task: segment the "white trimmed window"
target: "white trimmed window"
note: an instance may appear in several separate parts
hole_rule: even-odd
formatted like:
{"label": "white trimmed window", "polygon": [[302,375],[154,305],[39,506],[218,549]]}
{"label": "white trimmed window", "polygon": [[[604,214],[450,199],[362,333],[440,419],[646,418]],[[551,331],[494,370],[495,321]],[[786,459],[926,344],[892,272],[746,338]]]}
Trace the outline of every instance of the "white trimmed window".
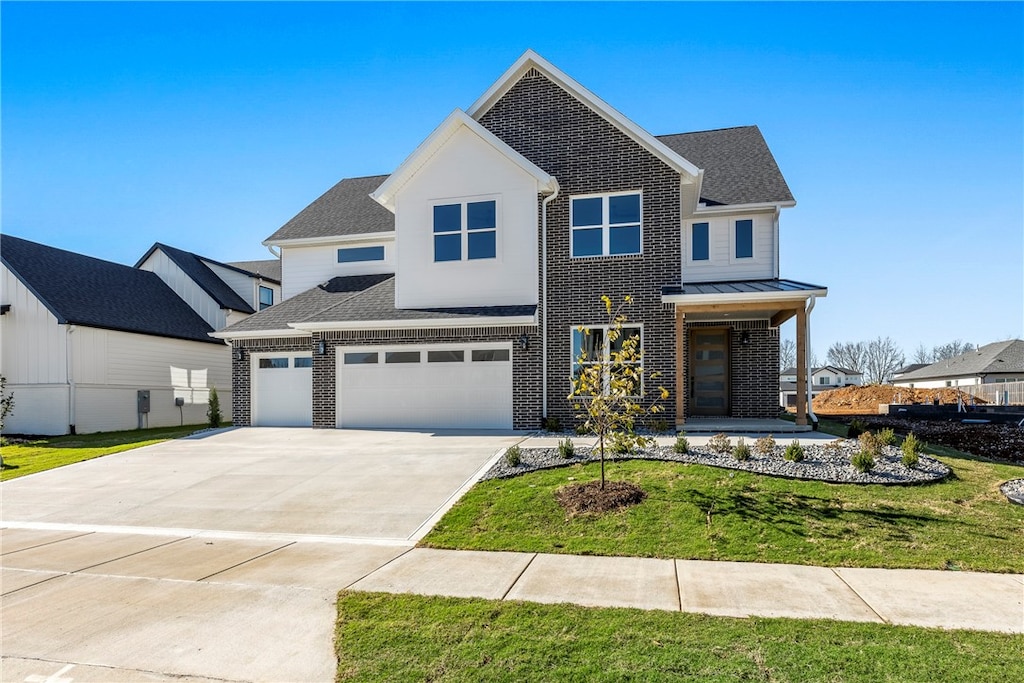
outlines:
{"label": "white trimmed window", "polygon": [[434,261],[439,262],[485,259],[495,259],[497,255],[498,204],[496,199],[454,200],[441,200],[431,205],[431,215],[433,235]]}
{"label": "white trimmed window", "polygon": [[571,251],[573,257],[580,257],[640,254],[642,241],[642,196],[640,192],[628,192],[578,196],[570,199]]}

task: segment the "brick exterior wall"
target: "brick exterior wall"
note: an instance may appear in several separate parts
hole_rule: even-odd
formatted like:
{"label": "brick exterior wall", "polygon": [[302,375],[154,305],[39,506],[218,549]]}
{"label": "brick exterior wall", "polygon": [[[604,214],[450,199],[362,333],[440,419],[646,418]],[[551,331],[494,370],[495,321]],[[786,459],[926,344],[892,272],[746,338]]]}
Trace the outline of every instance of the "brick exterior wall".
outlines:
{"label": "brick exterior wall", "polygon": [[[548,413],[566,426],[574,423],[574,414],[569,401],[571,362],[571,330],[579,325],[601,325],[608,321],[599,297],[606,294],[616,302],[630,294],[636,302],[626,311],[631,322],[642,324],[645,370],[662,373],[659,382],[672,391],[675,362],[673,307],[661,304],[661,286],[680,282],[681,222],[679,174],[538,72],[532,69],[479,120],[482,125],[559,181],[561,193],[548,207]],[[642,190],[642,255],[570,259],[569,205],[572,195]],[[674,414],[676,397],[672,395],[663,405],[668,415]]]}

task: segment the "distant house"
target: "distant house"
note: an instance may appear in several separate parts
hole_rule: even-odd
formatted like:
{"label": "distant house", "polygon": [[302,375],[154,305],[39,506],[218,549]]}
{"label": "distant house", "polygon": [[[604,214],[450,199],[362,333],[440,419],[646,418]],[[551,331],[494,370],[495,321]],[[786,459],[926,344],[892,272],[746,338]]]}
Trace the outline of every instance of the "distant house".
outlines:
{"label": "distant house", "polygon": [[[812,398],[822,392],[841,387],[855,385],[860,386],[863,381],[863,374],[854,370],[831,365],[811,369],[811,392]],[[795,407],[798,387],[797,382],[797,368],[791,367],[780,372],[780,406],[787,407]]]}
{"label": "distant house", "polygon": [[893,373],[893,381],[894,383],[908,373],[913,372],[922,368],[927,367],[928,363],[912,363],[914,364],[909,364],[899,369]]}
{"label": "distant house", "polygon": [[231,404],[230,349],[225,343],[208,335],[231,319],[242,319],[258,308],[262,287],[269,288],[278,299],[280,288],[271,264],[262,265],[264,276],[252,269],[216,262],[158,244],[134,268],[47,246],[4,234],[0,238],[0,369],[17,401],[4,426],[7,433],[59,435],[205,422],[210,387],[217,387],[225,408]]}
{"label": "distant house", "polygon": [[916,388],[959,387],[986,384],[1024,381],[1024,340],[1014,339],[989,344],[949,359],[944,360],[904,373],[893,381],[895,385]]}

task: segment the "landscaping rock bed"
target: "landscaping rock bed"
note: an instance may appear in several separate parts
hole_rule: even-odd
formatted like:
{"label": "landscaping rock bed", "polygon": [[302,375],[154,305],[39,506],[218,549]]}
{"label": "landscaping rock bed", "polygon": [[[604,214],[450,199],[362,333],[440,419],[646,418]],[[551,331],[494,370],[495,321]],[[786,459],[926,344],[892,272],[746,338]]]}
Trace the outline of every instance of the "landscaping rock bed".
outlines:
{"label": "landscaping rock bed", "polygon": [[[613,457],[606,450],[606,462],[612,462],[629,459],[643,459],[698,464],[788,478],[821,481],[833,483],[903,485],[934,482],[945,478],[951,471],[947,465],[921,453],[917,467],[907,468],[902,463],[900,449],[886,445],[870,473],[860,473],[850,464],[851,457],[860,449],[857,440],[839,439],[828,444],[804,445],[805,460],[791,463],[783,458],[785,444],[777,445],[774,453],[765,456],[752,450],[750,460],[738,461],[729,453],[717,453],[706,447],[691,447],[688,453],[675,453],[671,447],[656,447],[625,456]],[[578,446],[572,458],[563,458],[555,448],[522,448],[520,465],[511,466],[502,458],[483,476],[483,480],[513,477],[533,471],[575,464],[598,461],[600,457],[598,451]]]}
{"label": "landscaping rock bed", "polygon": [[1024,479],[1014,479],[1006,482],[1000,486],[1000,491],[1006,496],[1009,501],[1020,505],[1024,505]]}

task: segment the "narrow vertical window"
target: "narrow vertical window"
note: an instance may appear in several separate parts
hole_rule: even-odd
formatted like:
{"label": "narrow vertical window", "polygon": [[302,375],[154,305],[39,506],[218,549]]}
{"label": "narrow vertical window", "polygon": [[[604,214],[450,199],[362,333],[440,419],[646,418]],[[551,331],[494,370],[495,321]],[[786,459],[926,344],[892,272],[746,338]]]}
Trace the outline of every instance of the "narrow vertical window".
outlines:
{"label": "narrow vertical window", "polygon": [[259,285],[259,310],[263,310],[273,305],[273,289]]}
{"label": "narrow vertical window", "polygon": [[743,220],[737,220],[735,224],[735,240],[736,258],[753,258],[753,221],[750,219]]}
{"label": "narrow vertical window", "polygon": [[709,223],[693,223],[691,230],[691,241],[692,249],[691,260],[696,261],[709,260]]}
{"label": "narrow vertical window", "polygon": [[462,204],[448,204],[446,205],[437,205],[433,207],[434,257],[435,262],[459,260],[462,258]]}
{"label": "narrow vertical window", "polygon": [[467,203],[468,259],[496,258],[496,201],[492,201],[472,202]]}

